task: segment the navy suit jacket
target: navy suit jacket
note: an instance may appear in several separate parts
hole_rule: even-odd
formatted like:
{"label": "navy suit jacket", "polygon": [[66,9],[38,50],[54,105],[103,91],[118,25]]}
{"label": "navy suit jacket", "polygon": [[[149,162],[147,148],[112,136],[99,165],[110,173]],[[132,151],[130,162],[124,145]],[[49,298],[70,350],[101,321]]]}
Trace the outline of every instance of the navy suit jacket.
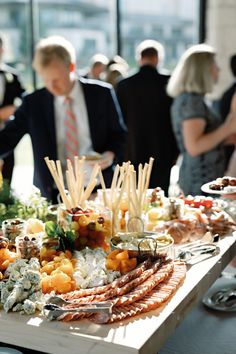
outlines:
{"label": "navy suit jacket", "polygon": [[[0,68],[0,73],[3,74],[4,88],[4,92],[3,99],[0,105],[0,108],[4,107],[8,105],[13,105],[16,98],[20,98],[21,100],[21,97],[25,90],[24,89],[21,83],[18,75],[15,69],[3,63]],[[12,152],[11,154],[7,156],[4,160],[4,164],[2,174],[3,172],[3,177],[9,181],[10,183],[12,176],[14,164],[14,153]]]}
{"label": "navy suit jacket", "polygon": [[[221,116],[223,120],[224,122],[226,118],[230,111],[230,107],[232,98],[234,94],[236,91],[236,80],[224,93],[221,98],[219,104]],[[234,145],[225,145],[224,147],[226,160],[225,163],[225,169],[227,169],[230,159],[234,150]]]}
{"label": "navy suit jacket", "polygon": [[117,95],[128,131],[128,135],[127,144],[125,148],[125,158],[133,163],[137,171],[139,163],[143,164],[148,161],[151,156],[155,158],[150,181],[150,188],[154,188],[160,186],[167,194],[169,185],[170,171],[179,153],[171,124],[170,111],[172,100],[166,93],[166,87],[169,76],[161,74],[153,67],[148,65],[144,65],[133,75],[118,82],[116,89]]}
{"label": "navy suit jacket", "polygon": [[[57,156],[56,138],[53,96],[47,89],[43,88],[25,96],[21,106],[16,110],[14,120],[8,123],[5,128],[0,133],[0,155],[3,156],[13,150],[25,133],[29,133],[32,143],[34,159],[34,183],[41,191],[42,195],[51,200],[53,191],[53,181],[43,157],[47,156],[51,159],[56,160]],[[115,155],[114,163],[119,163],[123,161],[123,148],[125,139],[126,129],[115,94],[110,85],[96,81],[80,78],[87,108],[91,138],[94,150],[100,153],[107,151],[113,151]],[[104,177],[108,187],[112,177],[112,167],[104,171]]]}
{"label": "navy suit jacket", "polygon": [[25,90],[24,89],[20,81],[17,73],[14,68],[12,68],[5,64],[3,64],[3,65],[0,69],[0,73],[2,73],[4,77],[4,81],[5,89],[3,100],[1,104],[0,103],[0,108],[5,107],[5,106],[14,104],[14,101],[16,97],[21,98],[21,97]]}

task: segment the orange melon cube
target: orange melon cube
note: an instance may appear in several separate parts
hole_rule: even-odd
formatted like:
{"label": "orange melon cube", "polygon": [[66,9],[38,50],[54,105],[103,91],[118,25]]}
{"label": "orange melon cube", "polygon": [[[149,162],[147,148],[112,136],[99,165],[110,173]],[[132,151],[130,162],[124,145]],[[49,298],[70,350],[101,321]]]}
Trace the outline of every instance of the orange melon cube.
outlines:
{"label": "orange melon cube", "polygon": [[120,265],[120,260],[115,259],[111,259],[107,258],[106,261],[106,268],[109,270],[119,271]]}
{"label": "orange melon cube", "polygon": [[123,274],[127,273],[132,270],[137,266],[137,260],[136,258],[132,258],[130,259],[125,259],[121,260],[120,268],[121,274]]}
{"label": "orange melon cube", "polygon": [[107,255],[107,259],[116,259],[116,255],[121,252],[119,251],[121,250],[116,249],[112,251]]}
{"label": "orange melon cube", "polygon": [[116,255],[116,259],[119,260],[127,260],[129,259],[129,255],[128,250],[125,250],[120,252]]}

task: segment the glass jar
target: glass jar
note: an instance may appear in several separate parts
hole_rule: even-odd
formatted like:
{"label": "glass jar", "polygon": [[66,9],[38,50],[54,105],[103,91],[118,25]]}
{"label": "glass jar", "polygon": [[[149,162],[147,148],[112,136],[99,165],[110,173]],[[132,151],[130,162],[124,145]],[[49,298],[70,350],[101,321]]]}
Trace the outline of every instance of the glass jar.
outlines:
{"label": "glass jar", "polygon": [[41,237],[37,237],[34,235],[24,235],[20,236],[16,236],[16,249],[17,255],[21,258],[26,259],[30,259],[34,257],[40,259],[40,251],[42,244],[42,242]]}
{"label": "glass jar", "polygon": [[15,241],[16,237],[20,235],[25,231],[26,225],[25,220],[18,218],[14,218],[16,219],[8,219],[4,221],[3,222],[2,224],[3,236],[9,240],[9,247],[10,249],[14,247],[12,246],[15,246]]}
{"label": "glass jar", "polygon": [[66,210],[63,204],[58,209],[58,222],[61,227],[66,231],[71,230],[75,232],[75,249],[80,250],[84,249],[85,247],[96,248],[100,247],[105,250],[109,250],[110,246],[111,232],[111,227],[112,215],[111,211],[103,206],[99,205],[92,205],[92,206],[88,204],[83,210],[81,207],[72,208],[71,210]]}
{"label": "glass jar", "polygon": [[180,219],[183,217],[184,211],[184,201],[181,199],[173,198],[169,198],[169,201],[167,205],[169,218],[171,220],[176,219]]}
{"label": "glass jar", "polygon": [[148,207],[163,207],[165,199],[164,191],[159,187],[157,187],[153,189],[148,189],[147,192],[147,201]]}
{"label": "glass jar", "polygon": [[47,221],[50,221],[57,222],[57,219],[58,209],[60,205],[61,204],[52,204],[54,205],[50,205],[47,210]]}

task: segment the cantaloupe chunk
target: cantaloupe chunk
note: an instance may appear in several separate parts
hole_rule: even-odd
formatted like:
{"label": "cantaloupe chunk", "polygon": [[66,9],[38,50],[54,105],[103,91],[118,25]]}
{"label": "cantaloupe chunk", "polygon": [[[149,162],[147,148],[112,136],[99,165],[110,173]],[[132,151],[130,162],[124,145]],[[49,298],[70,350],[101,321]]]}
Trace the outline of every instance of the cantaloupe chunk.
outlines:
{"label": "cantaloupe chunk", "polygon": [[129,258],[129,254],[127,250],[123,250],[125,251],[122,251],[116,255],[116,259],[119,260],[128,260]]}
{"label": "cantaloupe chunk", "polygon": [[116,259],[116,255],[121,252],[119,251],[121,250],[116,249],[112,251],[107,255],[107,259]]}
{"label": "cantaloupe chunk", "polygon": [[120,265],[120,260],[107,258],[106,261],[106,268],[109,270],[119,271]]}
{"label": "cantaloupe chunk", "polygon": [[137,260],[136,258],[133,258],[129,259],[125,259],[121,260],[120,269],[121,274],[124,274],[134,269],[137,265]]}

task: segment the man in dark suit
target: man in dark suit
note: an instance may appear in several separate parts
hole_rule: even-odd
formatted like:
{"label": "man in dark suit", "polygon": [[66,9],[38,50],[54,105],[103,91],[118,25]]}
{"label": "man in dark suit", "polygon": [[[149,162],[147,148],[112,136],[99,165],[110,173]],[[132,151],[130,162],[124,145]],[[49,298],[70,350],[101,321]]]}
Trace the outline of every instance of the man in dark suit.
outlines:
{"label": "man in dark suit", "polygon": [[128,136],[126,150],[126,159],[131,160],[137,169],[138,164],[147,162],[151,156],[155,158],[153,169],[150,182],[150,187],[160,186],[167,195],[169,186],[170,170],[178,155],[178,151],[170,120],[170,112],[171,100],[166,93],[166,87],[169,76],[161,74],[157,69],[157,65],[161,58],[161,51],[163,47],[157,42],[153,40],[146,40],[139,45],[137,49],[137,58],[140,68],[137,73],[127,78],[120,81],[117,86],[117,95],[128,131]]}
{"label": "man in dark suit", "polygon": [[[225,120],[228,115],[230,111],[231,101],[233,96],[236,91],[236,54],[235,54],[231,56],[230,61],[230,66],[232,73],[234,77],[234,81],[233,82],[228,89],[224,92],[220,101],[220,111],[222,119]],[[227,169],[228,164],[231,156],[234,150],[234,145],[225,145],[226,164],[225,168]]]}
{"label": "man in dark suit", "polygon": [[75,51],[71,43],[62,37],[52,36],[40,41],[36,48],[33,65],[45,84],[45,88],[40,89],[24,97],[22,104],[15,112],[15,118],[0,133],[0,154],[5,154],[13,149],[25,133],[29,133],[32,141],[34,160],[34,183],[41,191],[42,195],[54,201],[56,193],[53,185],[53,181],[44,160],[45,155],[54,160],[59,159],[65,165],[66,157],[66,148],[68,144],[66,140],[66,117],[65,98],[69,97],[72,103],[73,114],[78,128],[76,138],[79,144],[77,155],[86,155],[96,152],[101,154],[100,164],[108,187],[111,180],[114,163],[123,161],[123,147],[126,130],[115,94],[110,85],[82,78],[76,79],[75,56]]}
{"label": "man in dark suit", "polygon": [[[4,125],[5,123],[14,112],[16,108],[16,99],[20,99],[24,91],[25,91],[20,81],[17,73],[15,69],[7,65],[2,61],[3,59],[4,50],[3,45],[3,41],[0,36],[0,130]],[[2,172],[4,179],[8,180],[9,184],[11,181],[14,165],[14,153],[12,153],[4,159],[3,164],[3,168]]]}

